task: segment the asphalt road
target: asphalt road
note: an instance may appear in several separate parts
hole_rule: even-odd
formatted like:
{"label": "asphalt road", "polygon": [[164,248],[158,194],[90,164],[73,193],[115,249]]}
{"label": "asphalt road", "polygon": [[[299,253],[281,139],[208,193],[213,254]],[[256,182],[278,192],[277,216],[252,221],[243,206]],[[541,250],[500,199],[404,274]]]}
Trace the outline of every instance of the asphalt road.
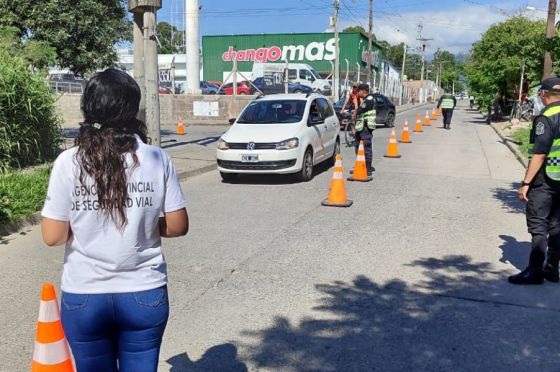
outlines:
{"label": "asphalt road", "polygon": [[[187,237],[165,241],[165,252],[169,265],[172,310],[161,353],[160,371],[495,371],[560,371],[558,344],[560,301],[560,285],[547,283],[536,287],[513,287],[505,279],[526,264],[529,246],[522,205],[516,200],[516,187],[524,170],[490,127],[463,106],[456,110],[451,131],[440,130],[441,122],[412,137],[413,144],[399,144],[401,159],[383,159],[389,130],[378,128],[374,143],[375,181],[365,184],[348,183],[348,194],[355,204],[347,210],[320,206],[327,194],[332,171],[324,166],[310,183],[295,183],[288,177],[243,177],[235,184],[222,183],[216,171],[192,178],[184,185],[192,227]],[[22,234],[0,238],[0,263],[2,267],[0,327],[1,371],[23,371],[29,367],[41,282],[59,282],[63,252],[61,248],[48,249],[42,245],[37,227]],[[343,147],[345,170],[351,169],[354,157],[351,149]],[[413,128],[416,110],[398,116],[399,128],[406,117]]]}

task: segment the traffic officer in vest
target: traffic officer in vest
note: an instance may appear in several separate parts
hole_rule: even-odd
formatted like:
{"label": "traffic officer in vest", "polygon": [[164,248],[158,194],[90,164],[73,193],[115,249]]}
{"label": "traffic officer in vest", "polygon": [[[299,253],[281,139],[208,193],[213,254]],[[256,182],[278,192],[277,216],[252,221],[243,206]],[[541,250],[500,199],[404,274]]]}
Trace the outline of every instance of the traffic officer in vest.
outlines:
{"label": "traffic officer in vest", "polygon": [[358,100],[362,101],[356,112],[355,135],[355,151],[358,152],[360,140],[364,142],[365,156],[367,171],[367,175],[371,176],[374,169],[372,165],[372,148],[373,132],[376,127],[376,117],[375,100],[373,95],[369,93],[369,84],[360,84],[358,88]]}
{"label": "traffic officer in vest", "polygon": [[526,173],[519,191],[519,198],[526,203],[526,217],[528,230],[532,237],[532,247],[527,268],[518,274],[509,277],[509,282],[516,284],[542,284],[544,279],[553,282],[559,282],[558,268],[560,257],[560,78],[554,77],[543,80],[537,99],[542,101],[545,106],[540,115],[534,119],[530,135],[530,142],[532,146],[532,155]]}
{"label": "traffic officer in vest", "polygon": [[437,106],[437,108],[442,108],[444,128],[449,130],[454,109],[456,105],[456,99],[452,94],[446,93],[441,96]]}

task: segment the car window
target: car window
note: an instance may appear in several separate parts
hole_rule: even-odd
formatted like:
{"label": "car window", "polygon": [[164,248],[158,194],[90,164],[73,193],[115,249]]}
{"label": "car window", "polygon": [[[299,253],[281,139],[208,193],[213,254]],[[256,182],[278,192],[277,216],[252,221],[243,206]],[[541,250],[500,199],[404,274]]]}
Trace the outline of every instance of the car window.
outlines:
{"label": "car window", "polygon": [[305,112],[306,100],[255,100],[248,105],[238,119],[237,123],[244,124],[273,124],[296,123],[301,121]]}
{"label": "car window", "polygon": [[378,95],[376,97],[375,95],[376,104],[384,104],[386,103],[383,97]]}
{"label": "car window", "polygon": [[309,118],[315,118],[320,120],[324,118],[324,115],[323,110],[319,102],[319,99],[316,99],[311,102],[309,109]]}
{"label": "car window", "polygon": [[310,71],[301,69],[299,72],[299,78],[305,80],[312,81],[316,80],[315,79],[313,75]]}
{"label": "car window", "polygon": [[288,80],[293,80],[297,78],[297,70],[295,69],[288,69]]}
{"label": "car window", "polygon": [[327,100],[323,98],[321,98],[317,100],[320,107],[321,108],[323,117],[326,118],[330,117],[334,115],[334,112],[331,106]]}

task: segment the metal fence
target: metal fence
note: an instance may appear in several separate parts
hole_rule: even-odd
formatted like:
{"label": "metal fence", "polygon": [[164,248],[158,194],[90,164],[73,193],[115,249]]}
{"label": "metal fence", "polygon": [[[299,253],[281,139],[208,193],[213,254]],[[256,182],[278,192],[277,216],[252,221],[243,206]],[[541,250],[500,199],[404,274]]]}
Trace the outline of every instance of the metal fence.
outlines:
{"label": "metal fence", "polygon": [[60,93],[81,94],[83,93],[83,85],[80,83],[71,82],[67,82],[49,81],[49,84],[53,90]]}

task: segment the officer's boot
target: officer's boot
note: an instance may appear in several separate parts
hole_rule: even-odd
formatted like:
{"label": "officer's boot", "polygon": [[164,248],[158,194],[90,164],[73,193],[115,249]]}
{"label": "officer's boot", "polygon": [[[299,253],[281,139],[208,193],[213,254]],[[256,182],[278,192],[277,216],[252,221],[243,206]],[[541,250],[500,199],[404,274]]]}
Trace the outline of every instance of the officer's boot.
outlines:
{"label": "officer's boot", "polygon": [[543,270],[543,275],[546,280],[552,282],[557,283],[560,281],[559,268],[559,264],[560,258],[555,255],[548,253],[546,261]]}
{"label": "officer's boot", "polygon": [[524,285],[528,285],[543,284],[544,278],[542,267],[542,263],[544,259],[544,254],[540,251],[533,249],[530,255],[529,265],[526,269],[519,273],[508,278],[508,281],[513,284]]}
{"label": "officer's boot", "polygon": [[373,172],[373,167],[370,163],[366,163],[367,176],[372,176]]}

